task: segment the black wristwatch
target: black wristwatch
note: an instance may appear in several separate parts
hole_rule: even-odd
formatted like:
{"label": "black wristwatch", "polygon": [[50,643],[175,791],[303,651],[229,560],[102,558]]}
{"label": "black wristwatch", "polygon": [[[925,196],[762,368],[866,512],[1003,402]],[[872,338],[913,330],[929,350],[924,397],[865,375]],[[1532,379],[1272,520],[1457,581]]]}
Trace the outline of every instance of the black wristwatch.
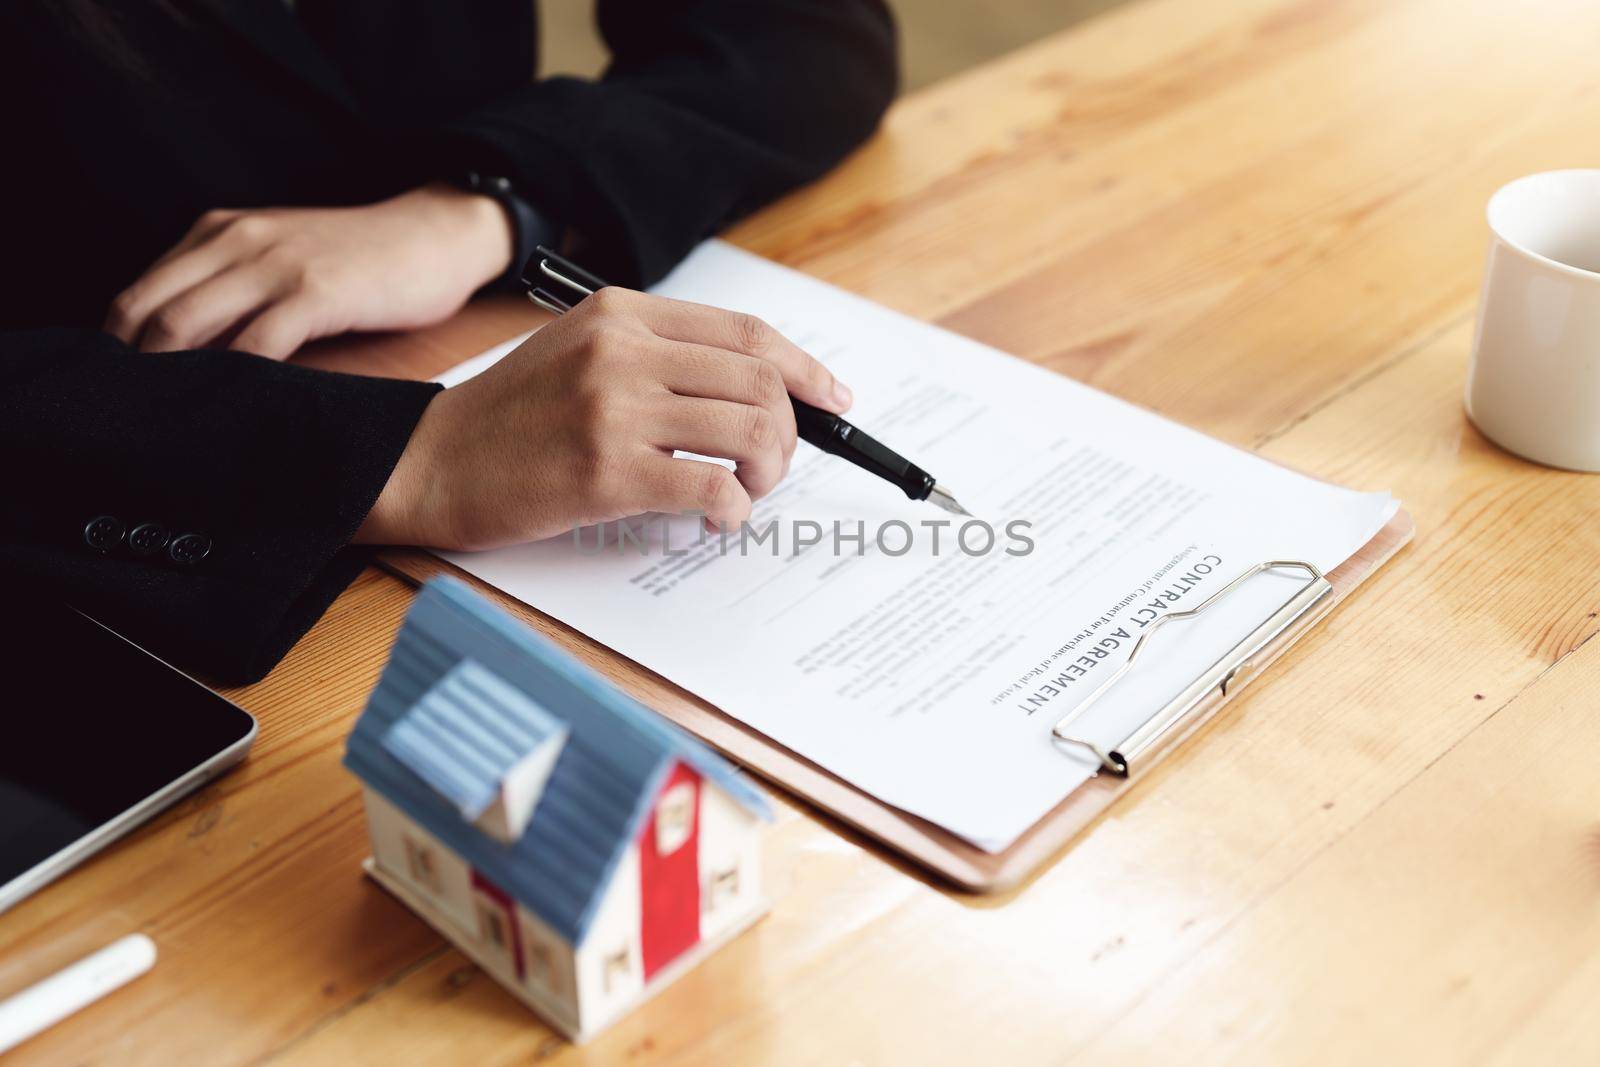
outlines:
{"label": "black wristwatch", "polygon": [[559,229],[516,192],[514,185],[508,178],[470,171],[454,182],[459,188],[492,198],[505,210],[513,226],[513,255],[507,272],[487,288],[500,288],[518,284],[525,264],[538,245],[555,245]]}

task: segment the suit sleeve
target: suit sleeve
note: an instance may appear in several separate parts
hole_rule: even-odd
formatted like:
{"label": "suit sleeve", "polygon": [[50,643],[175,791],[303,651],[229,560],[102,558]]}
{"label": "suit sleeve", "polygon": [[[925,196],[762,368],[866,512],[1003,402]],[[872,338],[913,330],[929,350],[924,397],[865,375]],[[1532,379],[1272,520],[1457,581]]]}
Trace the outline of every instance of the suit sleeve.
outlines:
{"label": "suit sleeve", "polygon": [[558,76],[524,86],[448,121],[435,147],[450,165],[479,168],[511,177],[524,197],[576,237],[587,266],[620,283],[637,286],[657,280],[697,243],[739,217],[826,171],[871,133],[897,89],[896,39],[891,16],[878,0],[599,0],[597,21],[612,54],[611,65],[597,82]]}
{"label": "suit sleeve", "polygon": [[366,555],[348,544],[387,480],[419,418],[438,386],[320,372],[239,353],[212,351],[140,356],[107,335],[85,330],[42,330],[0,334],[0,453],[11,476],[0,520],[0,572],[13,583],[77,606],[183,668],[229,685],[254,680],[271,668],[365,565]]}

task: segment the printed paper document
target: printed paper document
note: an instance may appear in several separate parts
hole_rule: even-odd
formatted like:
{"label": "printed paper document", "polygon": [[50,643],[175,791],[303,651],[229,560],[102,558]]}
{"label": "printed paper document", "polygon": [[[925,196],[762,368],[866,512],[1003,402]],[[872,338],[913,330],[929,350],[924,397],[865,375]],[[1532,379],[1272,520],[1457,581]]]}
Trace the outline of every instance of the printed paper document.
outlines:
{"label": "printed paper document", "polygon": [[[1357,493],[1304,477],[1058,375],[715,241],[704,244],[654,292],[758,314],[830,366],[856,394],[850,420],[937,476],[995,535],[918,502],[844,462],[800,443],[787,479],[756,507],[748,536],[705,536],[692,516],[635,521],[624,540],[615,524],[529,545],[446,558],[499,588],[650,668],[864,790],[992,851],[1004,848],[1096,771],[1092,760],[1052,742],[1050,729],[1120,663],[1145,626],[1169,611],[1192,607],[1240,572],[1266,558],[1305,559],[1329,571],[1375,535],[1398,508],[1386,493]],[[1107,747],[1116,745],[1293,592],[1303,574],[1256,576],[1199,620],[1164,628],[1131,672],[1092,706],[1079,732]],[[510,341],[443,376],[452,384],[481,370],[515,345]]]}

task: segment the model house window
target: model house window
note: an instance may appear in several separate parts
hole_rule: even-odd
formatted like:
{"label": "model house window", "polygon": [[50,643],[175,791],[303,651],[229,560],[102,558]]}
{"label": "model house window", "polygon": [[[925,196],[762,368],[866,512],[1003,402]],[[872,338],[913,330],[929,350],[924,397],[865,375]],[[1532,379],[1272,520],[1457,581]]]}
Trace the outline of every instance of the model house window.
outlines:
{"label": "model house window", "polygon": [[572,956],[564,943],[548,939],[543,935],[523,925],[522,934],[530,962],[528,978],[532,983],[542,986],[550,992],[559,996],[569,996],[570,983],[575,979],[570,969]]}
{"label": "model house window", "polygon": [[691,836],[693,828],[695,789],[692,782],[682,782],[665,791],[658,805],[656,819],[656,853],[664,857],[678,850]]}
{"label": "model house window", "polygon": [[715,910],[718,905],[737,896],[739,891],[739,869],[736,863],[729,868],[713,871],[709,879],[708,890],[705,896],[707,910]]}
{"label": "model house window", "polygon": [[502,913],[497,908],[479,901],[478,910],[480,934],[483,940],[497,950],[502,951],[506,949],[508,937]]}
{"label": "model house window", "polygon": [[442,878],[434,850],[407,835],[404,839],[409,875],[412,881],[417,886],[437,895],[442,894]]}
{"label": "model house window", "polygon": [[553,957],[550,947],[542,941],[528,937],[525,927],[525,936],[528,940],[528,945],[532,980],[548,988],[554,988],[554,966]]}
{"label": "model house window", "polygon": [[604,958],[603,973],[603,989],[609,993],[613,987],[613,982],[626,978],[630,971],[631,960],[630,953],[626,946],[618,951],[608,955]]}

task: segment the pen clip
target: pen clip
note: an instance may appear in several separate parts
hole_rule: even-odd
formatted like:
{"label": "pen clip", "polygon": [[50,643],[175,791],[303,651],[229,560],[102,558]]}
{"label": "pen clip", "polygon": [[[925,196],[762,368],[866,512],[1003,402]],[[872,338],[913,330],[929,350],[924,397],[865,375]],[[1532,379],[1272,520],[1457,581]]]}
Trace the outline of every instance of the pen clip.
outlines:
{"label": "pen clip", "polygon": [[529,300],[538,306],[559,316],[571,310],[570,304],[541,287],[535,287],[528,290],[526,294]]}
{"label": "pen clip", "polygon": [[[568,291],[578,295],[578,299],[589,296],[599,289],[607,287],[608,283],[545,246],[537,246],[533,260],[537,274],[563,287]],[[540,277],[528,278],[529,271],[524,270],[524,283],[530,285],[536,292],[540,291]],[[545,289],[544,295],[567,305],[569,310],[572,303],[553,296]],[[548,306],[535,297],[530,292],[530,297],[542,306]]]}

